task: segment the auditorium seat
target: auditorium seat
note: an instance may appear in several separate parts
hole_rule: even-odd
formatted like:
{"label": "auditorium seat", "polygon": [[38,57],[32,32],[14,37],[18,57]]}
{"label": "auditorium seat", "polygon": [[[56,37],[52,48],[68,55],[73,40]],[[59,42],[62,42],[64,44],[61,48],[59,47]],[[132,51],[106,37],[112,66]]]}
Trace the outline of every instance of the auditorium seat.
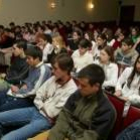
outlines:
{"label": "auditorium seat", "polygon": [[124,108],[124,103],[125,105],[124,101],[118,98],[111,94],[107,94],[108,97],[111,102],[115,108],[116,110],[117,116],[116,117],[116,121],[112,131],[111,132],[111,133],[108,140],[115,140],[116,135],[120,133],[122,129],[123,119],[122,117]]}
{"label": "auditorium seat", "polygon": [[126,115],[127,116],[123,116],[124,109],[125,103],[124,101],[118,98],[111,94],[106,93],[109,99],[115,108],[116,110],[117,116],[115,124],[113,130],[112,130],[108,139],[109,140],[115,140],[116,136],[123,130],[131,124],[137,120],[140,119],[140,108],[135,107],[131,105],[130,106],[128,111]]}

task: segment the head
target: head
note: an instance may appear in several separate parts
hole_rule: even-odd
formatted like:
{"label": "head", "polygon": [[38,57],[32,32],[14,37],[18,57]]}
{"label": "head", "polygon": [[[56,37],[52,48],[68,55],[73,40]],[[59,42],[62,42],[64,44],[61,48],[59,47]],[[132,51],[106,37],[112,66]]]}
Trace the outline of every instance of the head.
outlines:
{"label": "head", "polygon": [[90,41],[86,39],[82,39],[79,43],[79,51],[80,55],[84,55],[89,49],[91,46],[91,42]]}
{"label": "head", "polygon": [[126,52],[131,49],[134,44],[131,38],[125,38],[122,42],[122,46],[121,47],[122,51]]}
{"label": "head", "polygon": [[27,41],[25,40],[18,40],[14,43],[13,48],[13,54],[15,57],[22,56],[23,56],[27,48]]}
{"label": "head", "polygon": [[119,27],[118,27],[115,32],[115,36],[119,36],[119,35],[122,31],[123,30]]}
{"label": "head", "polygon": [[134,66],[135,71],[140,74],[140,55],[139,55],[136,60]]}
{"label": "head", "polygon": [[38,34],[38,36],[36,38],[37,43],[39,47],[41,46],[42,47],[46,47],[44,46],[48,43],[52,43],[52,37],[48,34]]}
{"label": "head", "polygon": [[107,46],[101,50],[100,55],[100,61],[101,63],[106,64],[110,62],[114,62],[114,53],[113,48],[112,48],[108,46]]}
{"label": "head", "polygon": [[78,40],[82,37],[82,34],[80,30],[74,30],[72,36],[73,40],[77,41]]}
{"label": "head", "polygon": [[86,38],[88,40],[92,41],[93,39],[93,32],[87,31],[89,32],[87,32],[84,34],[84,38]]}
{"label": "head", "polygon": [[42,60],[42,50],[35,46],[28,48],[26,51],[27,62],[30,66],[35,67],[36,67],[36,65],[40,63]]}
{"label": "head", "polygon": [[52,40],[53,40],[53,45],[55,46],[59,46],[61,48],[66,48],[65,42],[64,41],[61,35],[56,35],[58,36],[54,36]]}
{"label": "head", "polygon": [[107,39],[105,34],[99,34],[97,38],[97,45],[100,46],[104,46],[106,43]]}
{"label": "head", "polygon": [[14,22],[10,22],[9,25],[11,29],[15,27],[15,23]]}
{"label": "head", "polygon": [[135,75],[136,74],[140,74],[140,55],[139,55],[136,60],[134,64],[134,68],[130,75],[128,79],[128,87],[130,88],[132,82]]}
{"label": "head", "polygon": [[66,53],[62,53],[57,55],[53,58],[52,65],[53,69],[53,73],[57,79],[61,79],[66,76],[70,76],[70,74],[74,66],[74,64],[72,58]]}
{"label": "head", "polygon": [[100,90],[103,83],[105,79],[105,75],[103,70],[99,65],[93,64],[91,64],[87,66],[81,70],[78,74],[79,89],[81,94],[83,95],[81,96],[90,96],[90,95],[98,93],[99,89]]}
{"label": "head", "polygon": [[139,31],[139,28],[137,27],[132,27],[131,32],[132,37],[133,36],[137,36]]}
{"label": "head", "polygon": [[110,41],[113,39],[113,31],[111,29],[107,29],[106,34],[105,32],[107,40]]}
{"label": "head", "polygon": [[89,23],[88,27],[89,29],[93,29],[94,27],[93,23]]}
{"label": "head", "polygon": [[118,37],[119,41],[121,41],[125,38],[125,34],[126,33],[122,32],[118,35],[117,39]]}

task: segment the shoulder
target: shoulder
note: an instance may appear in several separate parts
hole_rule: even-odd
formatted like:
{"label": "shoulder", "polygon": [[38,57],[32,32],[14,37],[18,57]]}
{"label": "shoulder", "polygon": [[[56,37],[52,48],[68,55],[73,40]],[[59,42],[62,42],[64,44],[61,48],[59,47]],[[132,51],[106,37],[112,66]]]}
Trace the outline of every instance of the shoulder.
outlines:
{"label": "shoulder", "polygon": [[76,56],[79,55],[79,50],[75,50],[72,55],[72,56]]}
{"label": "shoulder", "polygon": [[77,102],[81,99],[81,95],[79,91],[80,90],[78,90],[74,92],[68,99],[65,105],[65,109],[66,107],[67,109],[72,111],[72,109],[73,111],[76,105],[76,101]]}
{"label": "shoulder", "polygon": [[118,65],[115,63],[111,63],[110,62],[109,67],[116,69],[118,69]]}
{"label": "shoulder", "polygon": [[115,108],[114,107],[110,101],[105,93],[104,94],[102,90],[102,92],[98,94],[100,94],[98,97],[98,106],[100,109],[100,111],[103,110],[101,111],[106,110],[106,114],[108,111],[108,114],[111,114],[115,116],[116,114]]}
{"label": "shoulder", "polygon": [[65,88],[69,89],[69,92],[71,92],[71,89],[73,91],[77,90],[77,86],[74,80],[73,79],[72,77],[67,83],[66,82]]}
{"label": "shoulder", "polygon": [[124,72],[129,73],[131,73],[133,71],[133,67],[128,67],[126,68],[125,68]]}

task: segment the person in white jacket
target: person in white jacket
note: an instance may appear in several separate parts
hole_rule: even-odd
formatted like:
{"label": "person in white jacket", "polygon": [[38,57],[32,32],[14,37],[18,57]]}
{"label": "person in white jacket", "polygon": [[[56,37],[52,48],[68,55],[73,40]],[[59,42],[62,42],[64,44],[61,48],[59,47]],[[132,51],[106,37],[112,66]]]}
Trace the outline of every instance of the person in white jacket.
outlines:
{"label": "person in white jacket", "polygon": [[[37,94],[34,101],[35,107],[31,107],[19,109],[17,109],[0,113],[0,139],[3,140],[17,140],[15,139],[21,140],[26,139],[33,136],[41,131],[50,129],[53,125],[56,118],[64,105],[71,94],[75,92],[77,90],[77,86],[73,79],[72,79],[70,75],[71,71],[73,68],[73,62],[71,57],[66,54],[58,54],[60,55],[56,56],[52,64],[54,76],[53,76],[42,85],[39,89],[36,94]],[[10,132],[3,136],[2,131],[2,129],[6,126],[12,126],[10,125],[20,126],[20,128],[16,130]]]}
{"label": "person in white jacket", "polygon": [[124,101],[128,101],[129,102],[133,105],[140,107],[140,54],[137,58],[133,67],[129,67],[125,69],[119,78],[116,86],[116,92],[113,94],[116,96],[124,100]]}
{"label": "person in white jacket", "polygon": [[111,47],[107,46],[101,50],[99,60],[94,61],[94,63],[95,63],[101,66],[103,69],[105,73],[105,80],[103,84],[103,88],[106,89],[112,87],[116,88],[115,87],[118,79],[118,67],[116,63],[114,63],[113,49]]}
{"label": "person in white jacket", "polygon": [[91,53],[89,53],[89,49],[91,46],[92,45],[90,41],[86,39],[82,39],[79,44],[79,46],[78,44],[79,49],[75,50],[72,55],[72,58],[74,62],[74,66],[75,70],[76,73],[80,71],[80,70],[88,65],[93,63],[93,57]]}

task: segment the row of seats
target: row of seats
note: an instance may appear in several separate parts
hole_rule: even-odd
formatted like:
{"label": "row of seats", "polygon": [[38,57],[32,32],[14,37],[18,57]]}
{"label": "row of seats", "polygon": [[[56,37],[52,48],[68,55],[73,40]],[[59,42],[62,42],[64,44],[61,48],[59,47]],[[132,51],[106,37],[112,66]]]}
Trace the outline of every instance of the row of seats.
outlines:
{"label": "row of seats", "polygon": [[129,106],[128,111],[126,115],[124,117],[123,113],[124,115],[124,111],[126,104],[123,100],[120,99],[115,96],[108,93],[106,93],[109,99],[115,108],[116,109],[117,117],[114,127],[108,139],[109,140],[115,140],[116,136],[123,130],[131,124],[137,120],[140,119],[140,109],[136,107],[130,105],[130,108]]}

